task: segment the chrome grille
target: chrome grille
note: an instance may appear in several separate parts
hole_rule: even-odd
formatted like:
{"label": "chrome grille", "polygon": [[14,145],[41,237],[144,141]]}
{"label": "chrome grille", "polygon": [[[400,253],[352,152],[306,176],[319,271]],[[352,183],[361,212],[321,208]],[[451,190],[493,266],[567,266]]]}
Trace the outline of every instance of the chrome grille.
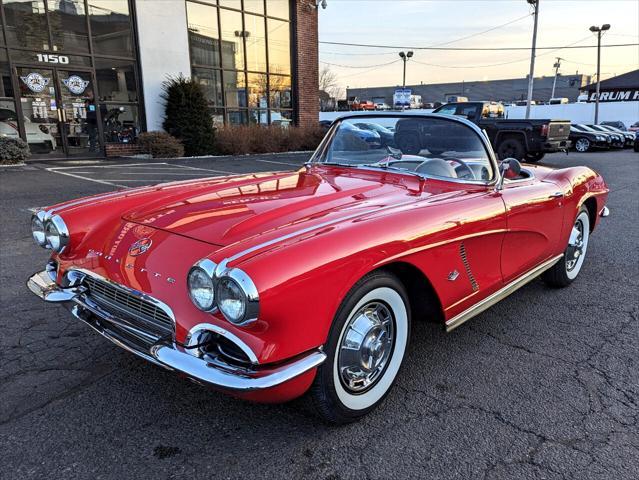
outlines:
{"label": "chrome grille", "polygon": [[87,275],[82,282],[87,288],[87,296],[106,311],[119,317],[124,317],[133,327],[158,338],[170,336],[174,333],[174,324],[171,318],[164,309],[143,298],[113,284]]}

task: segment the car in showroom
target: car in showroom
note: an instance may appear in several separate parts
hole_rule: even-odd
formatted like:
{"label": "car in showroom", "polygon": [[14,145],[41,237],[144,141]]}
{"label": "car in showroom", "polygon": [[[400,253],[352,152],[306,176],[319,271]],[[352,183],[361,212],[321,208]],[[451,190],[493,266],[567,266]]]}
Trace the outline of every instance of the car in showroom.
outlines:
{"label": "car in showroom", "polygon": [[620,134],[625,140],[624,146],[627,148],[631,148],[633,145],[635,136],[634,132],[627,131],[625,130],[621,130],[615,127],[608,125],[601,124],[597,126],[611,133]]}
{"label": "car in showroom", "polygon": [[[466,119],[430,114],[375,114],[345,116],[336,120],[308,163],[298,170],[188,180],[117,191],[64,202],[39,209],[31,219],[33,240],[52,254],[44,269],[29,278],[26,286],[44,301],[63,304],[74,316],[117,345],[154,364],[224,393],[259,402],[283,402],[307,394],[321,418],[334,423],[349,423],[372,411],[389,392],[406,357],[413,321],[433,321],[449,333],[540,275],[551,287],[565,287],[575,280],[583,267],[592,231],[609,212],[606,204],[608,189],[601,175],[587,167],[553,168],[521,164],[513,158],[499,162],[483,130]],[[406,154],[399,148],[370,143],[360,137],[354,124],[364,121],[381,125],[392,131],[405,118],[424,123],[418,131],[454,136],[463,143],[463,151],[440,156],[428,153],[428,138],[422,151]],[[410,366],[419,375],[419,363]]]}
{"label": "car in showroom", "polygon": [[[27,143],[32,153],[49,153],[57,148],[56,140],[51,133],[51,125],[35,123],[25,116],[24,119],[24,126],[27,139]],[[21,138],[18,125],[18,118],[16,112],[10,109],[4,108],[0,108],[0,136],[15,139]]]}
{"label": "car in showroom", "polygon": [[579,124],[572,124],[570,128],[570,133],[569,138],[574,149],[579,152],[583,153],[597,149],[608,149],[611,147],[612,139],[610,136],[604,133],[595,131]]}

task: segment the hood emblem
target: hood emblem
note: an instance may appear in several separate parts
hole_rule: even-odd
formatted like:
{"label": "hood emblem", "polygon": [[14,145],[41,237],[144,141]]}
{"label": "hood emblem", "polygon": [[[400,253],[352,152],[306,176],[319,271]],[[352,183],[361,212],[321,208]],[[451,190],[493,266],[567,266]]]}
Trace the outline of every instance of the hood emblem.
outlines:
{"label": "hood emblem", "polygon": [[146,252],[150,248],[152,244],[152,240],[149,238],[143,238],[133,243],[130,247],[128,251],[131,256],[138,256]]}

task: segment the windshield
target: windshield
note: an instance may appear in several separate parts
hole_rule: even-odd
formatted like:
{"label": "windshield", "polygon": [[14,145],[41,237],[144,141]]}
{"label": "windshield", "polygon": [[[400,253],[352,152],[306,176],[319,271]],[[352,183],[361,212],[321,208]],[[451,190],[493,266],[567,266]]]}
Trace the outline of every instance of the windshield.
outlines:
{"label": "windshield", "polygon": [[579,130],[589,132],[595,132],[597,131],[585,125],[581,124],[578,124],[574,126]]}
{"label": "windshield", "polygon": [[480,135],[469,126],[454,120],[443,118],[408,116],[361,116],[356,118],[342,120],[319,157],[315,161],[327,164],[335,164],[357,168],[382,168],[425,177],[433,177],[483,183],[492,180],[495,176],[494,168]]}

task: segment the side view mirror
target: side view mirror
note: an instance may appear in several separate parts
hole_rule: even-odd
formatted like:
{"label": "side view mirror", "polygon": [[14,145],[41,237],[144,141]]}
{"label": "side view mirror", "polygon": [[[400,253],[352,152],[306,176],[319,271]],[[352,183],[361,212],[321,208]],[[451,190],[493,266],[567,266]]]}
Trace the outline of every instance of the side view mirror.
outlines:
{"label": "side view mirror", "polygon": [[512,158],[507,158],[499,164],[500,177],[499,182],[497,188],[502,189],[505,178],[517,178],[521,171],[521,166],[520,162],[516,159]]}

